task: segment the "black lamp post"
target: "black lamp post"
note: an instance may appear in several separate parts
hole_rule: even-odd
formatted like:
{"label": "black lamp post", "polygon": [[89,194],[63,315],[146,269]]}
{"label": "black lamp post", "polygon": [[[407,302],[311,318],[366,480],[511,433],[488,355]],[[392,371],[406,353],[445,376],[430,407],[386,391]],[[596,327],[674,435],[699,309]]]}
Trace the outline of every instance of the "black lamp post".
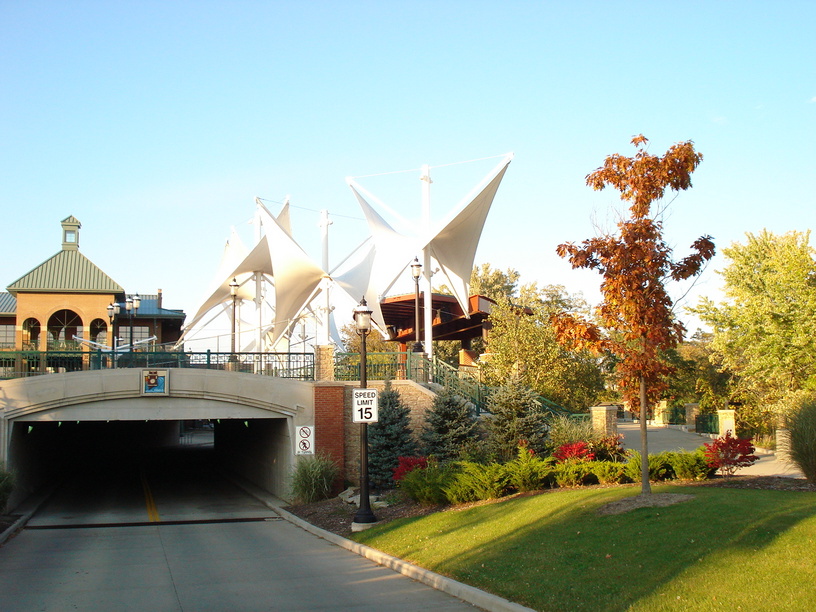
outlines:
{"label": "black lamp post", "polygon": [[133,337],[133,317],[135,312],[137,312],[140,306],[140,297],[138,294],[127,298],[125,306],[129,316],[130,340],[130,353],[133,353],[134,348],[133,345],[134,340]]}
{"label": "black lamp post", "polygon": [[422,264],[419,262],[416,256],[411,266],[411,271],[415,284],[415,341],[413,345],[412,352],[417,353],[424,353],[424,348],[420,338],[420,309],[419,305],[420,301],[419,280],[421,276]]}
{"label": "black lamp post", "polygon": [[108,304],[107,310],[111,326],[111,344],[113,351],[113,367],[116,368],[117,340],[116,331],[113,323],[120,312],[120,306],[118,302]]}
{"label": "black lamp post", "polygon": [[[360,503],[353,522],[365,524],[374,523],[377,519],[370,507],[368,463],[368,446],[367,423],[363,421],[360,425]],[[361,336],[360,363],[360,385],[362,389],[367,388],[367,365],[366,336],[371,330],[371,319],[372,311],[367,305],[365,297],[353,311],[354,321],[357,333]]]}
{"label": "black lamp post", "polygon": [[239,286],[236,278],[233,278],[229,285],[232,299],[232,315],[231,338],[231,359],[235,359],[236,343],[236,315],[237,293]]}

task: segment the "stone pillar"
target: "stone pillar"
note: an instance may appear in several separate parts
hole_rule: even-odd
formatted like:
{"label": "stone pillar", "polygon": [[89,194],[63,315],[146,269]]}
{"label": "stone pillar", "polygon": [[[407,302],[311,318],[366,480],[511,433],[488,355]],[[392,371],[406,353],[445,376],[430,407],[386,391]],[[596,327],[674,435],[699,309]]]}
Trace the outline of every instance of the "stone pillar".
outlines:
{"label": "stone pillar", "polygon": [[617,406],[613,405],[591,406],[590,411],[593,430],[596,434],[604,436],[604,437],[617,435]]}
{"label": "stone pillar", "polygon": [[736,437],[735,416],[735,411],[730,409],[726,410],[719,410],[717,411],[719,423],[719,436],[722,437],[726,435],[726,432],[731,431],[732,436]]}
{"label": "stone pillar", "polygon": [[334,381],[334,363],[333,358],[334,350],[333,345],[321,345],[316,347],[315,356],[315,380],[320,381]]}
{"label": "stone pillar", "polygon": [[662,400],[655,406],[654,410],[653,423],[656,425],[663,425],[668,424],[669,420],[669,412],[668,403],[666,400]]}
{"label": "stone pillar", "polygon": [[776,446],[775,455],[777,459],[784,461],[790,461],[790,433],[788,429],[780,428],[775,431]]}
{"label": "stone pillar", "polygon": [[685,415],[687,430],[690,432],[696,432],[696,418],[699,413],[699,403],[686,403],[685,406]]}

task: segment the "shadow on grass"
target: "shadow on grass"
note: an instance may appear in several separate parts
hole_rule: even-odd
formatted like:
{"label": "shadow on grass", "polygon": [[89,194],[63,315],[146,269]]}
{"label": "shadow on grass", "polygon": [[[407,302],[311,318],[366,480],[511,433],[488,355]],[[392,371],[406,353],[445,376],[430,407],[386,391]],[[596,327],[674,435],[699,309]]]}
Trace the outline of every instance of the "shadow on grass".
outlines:
{"label": "shadow on grass", "polygon": [[[620,515],[600,516],[596,511],[606,503],[639,493],[634,487],[557,490],[476,507],[390,523],[359,534],[357,540],[453,578],[539,610],[625,610],[637,602],[657,593],[686,570],[734,552],[750,568],[764,549],[784,533],[816,515],[816,494],[661,485],[654,492],[692,493],[695,499],[672,506],[641,508]],[[757,591],[772,589],[774,584],[757,584]]]}

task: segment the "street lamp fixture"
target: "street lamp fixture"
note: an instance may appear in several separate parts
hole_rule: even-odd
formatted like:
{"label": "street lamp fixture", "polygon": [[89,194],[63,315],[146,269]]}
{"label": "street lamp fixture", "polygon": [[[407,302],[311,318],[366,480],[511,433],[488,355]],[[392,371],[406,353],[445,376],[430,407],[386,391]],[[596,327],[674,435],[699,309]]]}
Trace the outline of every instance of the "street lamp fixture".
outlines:
{"label": "street lamp fixture", "polygon": [[[368,524],[378,522],[370,506],[368,462],[368,442],[367,423],[363,421],[360,425],[360,504],[352,522],[360,524]],[[360,387],[363,389],[367,388],[367,361],[366,338],[371,329],[372,322],[371,317],[373,311],[368,307],[364,296],[362,302],[352,311],[356,330],[361,337],[360,360]]]}
{"label": "street lamp fixture", "polygon": [[424,353],[424,348],[420,338],[420,300],[419,281],[421,277],[422,269],[422,265],[416,256],[410,267],[415,286],[415,341],[412,348],[412,352],[417,353]]}
{"label": "street lamp fixture", "polygon": [[112,337],[111,346],[113,350],[113,367],[116,368],[117,339],[115,328],[113,324],[120,312],[120,304],[117,302],[113,302],[107,307],[107,311],[111,326],[111,335]]}
{"label": "street lamp fixture", "polygon": [[128,297],[126,301],[125,307],[129,317],[130,339],[130,353],[133,353],[133,345],[134,341],[133,334],[133,315],[139,310],[141,299],[138,294],[132,297]]}

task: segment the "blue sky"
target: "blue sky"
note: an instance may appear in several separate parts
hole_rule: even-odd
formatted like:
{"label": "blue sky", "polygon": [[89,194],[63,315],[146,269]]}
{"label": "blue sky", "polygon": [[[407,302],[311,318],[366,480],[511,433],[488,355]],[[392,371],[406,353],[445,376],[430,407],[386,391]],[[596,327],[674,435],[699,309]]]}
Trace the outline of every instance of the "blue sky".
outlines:
{"label": "blue sky", "polygon": [[[366,236],[366,227],[344,177],[410,171],[359,180],[401,214],[416,219],[420,216],[420,165],[432,165],[432,215],[441,219],[498,160],[491,158],[511,151],[515,154],[490,214],[475,261],[520,270],[523,282],[556,283],[596,301],[599,278],[592,272],[574,271],[554,253],[559,242],[585,240],[613,222],[620,205],[613,191],[592,192],[584,178],[614,152],[631,155],[630,137],[643,132],[655,154],[682,140],[692,139],[705,159],[694,176],[694,188],[673,201],[666,217],[666,236],[680,258],[698,235],[711,234],[719,249],[765,228],[778,233],[815,227],[813,182],[816,160],[816,2],[378,2],[1,1],[0,6],[0,196],[5,230],[0,279],[6,286],[60,249],[60,220],[72,214],[83,222],[80,250],[130,292],[153,293],[161,286],[166,304],[194,314],[214,274],[231,225],[249,239],[254,196],[264,197],[273,213],[287,194],[291,197],[295,237],[319,263],[319,209],[332,215],[330,258],[335,265]],[[717,297],[719,255],[690,294]]]}

